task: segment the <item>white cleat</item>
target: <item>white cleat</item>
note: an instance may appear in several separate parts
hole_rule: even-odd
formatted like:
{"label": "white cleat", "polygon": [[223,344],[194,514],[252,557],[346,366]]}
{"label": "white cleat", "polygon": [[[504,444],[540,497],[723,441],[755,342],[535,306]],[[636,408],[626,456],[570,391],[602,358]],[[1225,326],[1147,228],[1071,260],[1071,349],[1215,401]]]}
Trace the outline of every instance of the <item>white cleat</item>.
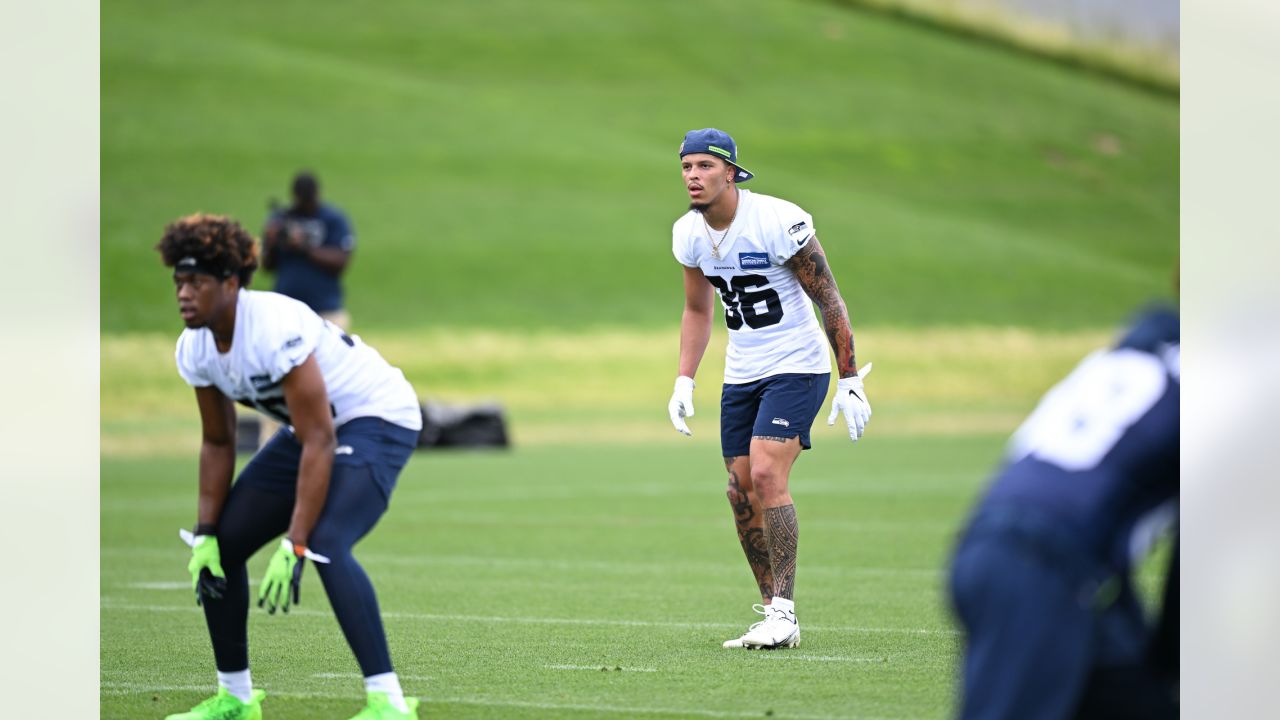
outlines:
{"label": "white cleat", "polygon": [[800,634],[797,620],[794,612],[757,604],[752,609],[765,616],[764,620],[751,625],[747,632],[739,638],[724,641],[723,648],[770,649],[798,647],[800,640]]}

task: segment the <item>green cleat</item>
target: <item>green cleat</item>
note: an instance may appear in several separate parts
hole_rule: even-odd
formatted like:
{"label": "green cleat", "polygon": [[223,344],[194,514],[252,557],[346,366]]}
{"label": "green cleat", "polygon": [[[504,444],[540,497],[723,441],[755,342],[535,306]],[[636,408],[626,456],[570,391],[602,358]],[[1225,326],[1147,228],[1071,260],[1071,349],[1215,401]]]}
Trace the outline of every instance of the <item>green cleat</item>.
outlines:
{"label": "green cleat", "polygon": [[229,693],[225,688],[219,688],[218,693],[202,702],[186,712],[169,715],[164,720],[262,720],[261,703],[266,693],[262,690],[253,690],[250,703],[245,703]]}
{"label": "green cleat", "polygon": [[420,701],[416,698],[406,697],[405,699],[409,712],[401,712],[391,704],[386,693],[373,691],[368,691],[367,707],[349,720],[418,720],[417,709]]}

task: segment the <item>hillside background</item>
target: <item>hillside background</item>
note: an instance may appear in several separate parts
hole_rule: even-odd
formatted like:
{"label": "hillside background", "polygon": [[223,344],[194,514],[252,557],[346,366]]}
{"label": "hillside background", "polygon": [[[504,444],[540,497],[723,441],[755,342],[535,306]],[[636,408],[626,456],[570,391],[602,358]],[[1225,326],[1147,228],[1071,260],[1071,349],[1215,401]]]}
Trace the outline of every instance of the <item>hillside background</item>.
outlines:
{"label": "hillside background", "polygon": [[351,213],[360,244],[347,278],[350,307],[358,329],[504,329],[675,328],[680,305],[679,271],[670,255],[670,224],[685,208],[675,151],[686,129],[716,125],[736,135],[744,164],[759,176],[745,187],[788,198],[811,211],[858,326],[989,325],[1060,329],[1110,327],[1140,301],[1170,293],[1178,230],[1178,100],[1029,56],[832,3],[804,0],[688,3],[567,0],[544,4],[497,0],[481,3],[318,4],[309,2],[189,4],[114,2],[103,15],[102,182],[102,329],[107,334],[179,330],[166,276],[152,249],[165,222],[195,210],[230,213],[258,232],[271,197],[286,201],[288,180],[299,167],[319,172],[325,196]]}

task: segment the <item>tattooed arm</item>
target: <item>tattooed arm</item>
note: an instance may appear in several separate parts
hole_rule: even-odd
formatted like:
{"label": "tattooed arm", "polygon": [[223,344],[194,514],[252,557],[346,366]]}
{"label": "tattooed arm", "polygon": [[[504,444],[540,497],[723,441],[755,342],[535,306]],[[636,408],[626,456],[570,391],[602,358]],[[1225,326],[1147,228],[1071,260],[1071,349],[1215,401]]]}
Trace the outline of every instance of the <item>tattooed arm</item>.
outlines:
{"label": "tattooed arm", "polygon": [[785,264],[795,273],[798,280],[810,298],[819,308],[825,330],[836,358],[839,377],[846,378],[857,374],[852,330],[846,307],[829,267],[824,251],[816,235]]}

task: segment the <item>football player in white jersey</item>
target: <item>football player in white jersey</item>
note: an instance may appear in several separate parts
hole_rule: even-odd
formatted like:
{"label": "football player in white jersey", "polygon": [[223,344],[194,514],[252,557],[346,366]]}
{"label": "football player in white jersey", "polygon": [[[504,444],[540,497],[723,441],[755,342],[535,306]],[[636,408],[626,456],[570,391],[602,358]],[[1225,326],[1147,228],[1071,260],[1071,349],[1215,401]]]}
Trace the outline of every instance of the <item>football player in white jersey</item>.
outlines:
{"label": "football player in white jersey", "polygon": [[[711,128],[687,132],[679,152],[690,208],[673,226],[673,253],[684,269],[685,304],[682,318],[678,375],[668,411],[677,431],[692,435],[685,419],[694,415],[692,396],[695,375],[709,341],[713,312],[713,292],[719,296],[729,334],[721,406],[721,444],[729,481],[727,490],[740,541],[761,593],[762,604],[753,607],[765,618],[723,646],[753,649],[798,646],[800,636],[793,597],[799,524],[788,484],[791,469],[802,449],[810,448],[810,428],[826,396],[831,370],[827,345],[834,351],[839,377],[829,425],[843,412],[852,442],[861,437],[872,412],[861,381],[872,365],[857,369],[851,323],[808,213],[790,202],[737,187],[754,176],[738,164],[737,147],[728,133]],[[820,309],[822,328],[815,319],[813,303]]]}
{"label": "football player in white jersey", "polygon": [[[238,223],[226,217],[196,214],[168,224],[157,249],[173,274],[178,308],[186,327],[176,346],[177,371],[194,389],[202,423],[197,518],[194,532],[181,531],[193,551],[188,569],[212,639],[219,688],[216,695],[167,720],[261,720],[263,691],[252,688],[247,651],[248,582],[246,560],[261,547],[279,539],[258,593],[258,605],[273,613],[299,601],[302,570],[308,557],[315,563],[330,603],[365,679],[367,706],[354,717],[363,720],[417,719],[417,699],[405,697],[391,663],[373,584],[352,554],[352,546],[372,529],[385,510],[399,473],[414,450],[422,424],[417,395],[402,374],[372,348],[320,318],[304,304],[280,294],[246,290],[258,263],[258,244]],[[235,401],[257,409],[284,424],[232,482],[235,460]]]}

